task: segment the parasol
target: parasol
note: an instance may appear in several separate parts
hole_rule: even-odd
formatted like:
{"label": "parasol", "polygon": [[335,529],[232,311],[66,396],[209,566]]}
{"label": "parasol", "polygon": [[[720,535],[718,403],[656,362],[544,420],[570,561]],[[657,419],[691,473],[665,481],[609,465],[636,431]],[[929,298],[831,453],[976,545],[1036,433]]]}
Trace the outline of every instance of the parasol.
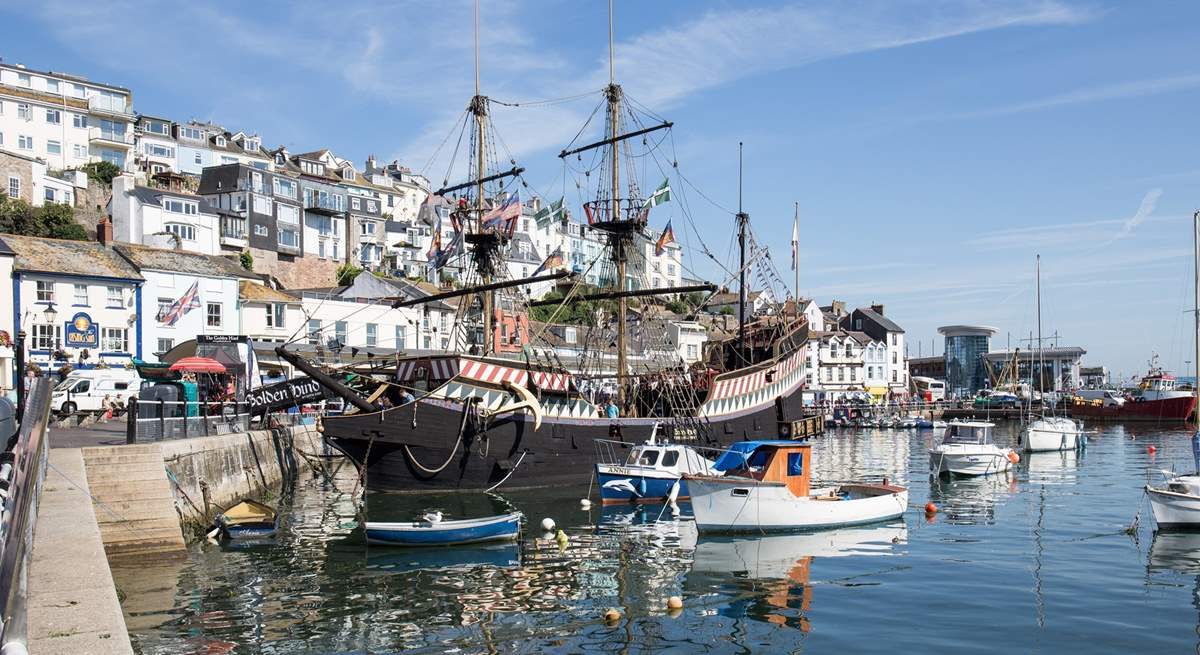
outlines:
{"label": "parasol", "polygon": [[180,359],[170,366],[170,370],[175,371],[185,371],[203,373],[226,373],[226,367],[218,361],[210,358],[193,356]]}

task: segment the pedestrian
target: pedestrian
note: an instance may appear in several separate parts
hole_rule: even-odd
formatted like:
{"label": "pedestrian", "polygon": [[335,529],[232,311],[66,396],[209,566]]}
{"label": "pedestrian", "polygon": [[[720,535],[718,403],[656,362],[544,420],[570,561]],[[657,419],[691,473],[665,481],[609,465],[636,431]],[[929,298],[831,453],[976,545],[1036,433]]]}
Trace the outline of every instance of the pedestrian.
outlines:
{"label": "pedestrian", "polygon": [[400,404],[402,405],[410,403],[415,401],[414,395],[406,388],[401,387],[400,396]]}
{"label": "pedestrian", "polygon": [[620,412],[618,407],[614,400],[610,398],[606,407],[606,414],[607,418],[611,419],[615,419],[619,417]]}

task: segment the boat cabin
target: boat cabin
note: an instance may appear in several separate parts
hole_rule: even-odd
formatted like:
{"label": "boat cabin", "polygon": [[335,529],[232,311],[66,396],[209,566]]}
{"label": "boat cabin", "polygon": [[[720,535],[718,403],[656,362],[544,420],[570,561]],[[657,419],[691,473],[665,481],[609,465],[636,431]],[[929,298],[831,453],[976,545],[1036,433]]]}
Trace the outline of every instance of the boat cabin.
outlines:
{"label": "boat cabin", "polygon": [[995,424],[987,422],[951,422],[947,427],[942,440],[942,444],[987,444],[992,443],[992,432]]}
{"label": "boat cabin", "polygon": [[744,441],[733,444],[717,461],[713,468],[727,476],[747,477],[764,482],[784,483],[793,495],[800,497],[808,496],[810,491],[811,445],[806,441],[774,440],[770,441]]}
{"label": "boat cabin", "polygon": [[625,463],[625,467],[649,468],[676,473],[699,473],[709,471],[710,463],[702,457],[693,449],[682,445],[658,444],[647,444],[632,447]]}

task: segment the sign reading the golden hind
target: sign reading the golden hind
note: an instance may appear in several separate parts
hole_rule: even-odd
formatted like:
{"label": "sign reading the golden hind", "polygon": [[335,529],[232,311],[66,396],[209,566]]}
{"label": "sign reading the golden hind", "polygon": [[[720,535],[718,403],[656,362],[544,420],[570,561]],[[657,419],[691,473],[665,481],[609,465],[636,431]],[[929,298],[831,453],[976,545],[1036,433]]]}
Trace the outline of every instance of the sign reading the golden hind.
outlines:
{"label": "sign reading the golden hind", "polygon": [[84,312],[78,312],[66,323],[64,332],[65,346],[73,348],[97,348],[99,344],[99,325],[93,322],[90,316]]}

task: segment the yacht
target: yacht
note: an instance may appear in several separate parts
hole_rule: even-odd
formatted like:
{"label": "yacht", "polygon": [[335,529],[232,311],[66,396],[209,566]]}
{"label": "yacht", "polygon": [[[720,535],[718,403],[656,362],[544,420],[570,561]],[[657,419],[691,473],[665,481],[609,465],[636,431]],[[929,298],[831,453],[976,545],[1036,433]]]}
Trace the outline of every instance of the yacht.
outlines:
{"label": "yacht", "polygon": [[930,469],[932,475],[952,474],[962,476],[978,476],[1008,471],[1019,459],[1019,455],[1011,448],[1000,448],[993,443],[992,435],[995,425],[989,422],[973,421],[971,422],[952,422],[947,426],[940,444],[930,449]]}

